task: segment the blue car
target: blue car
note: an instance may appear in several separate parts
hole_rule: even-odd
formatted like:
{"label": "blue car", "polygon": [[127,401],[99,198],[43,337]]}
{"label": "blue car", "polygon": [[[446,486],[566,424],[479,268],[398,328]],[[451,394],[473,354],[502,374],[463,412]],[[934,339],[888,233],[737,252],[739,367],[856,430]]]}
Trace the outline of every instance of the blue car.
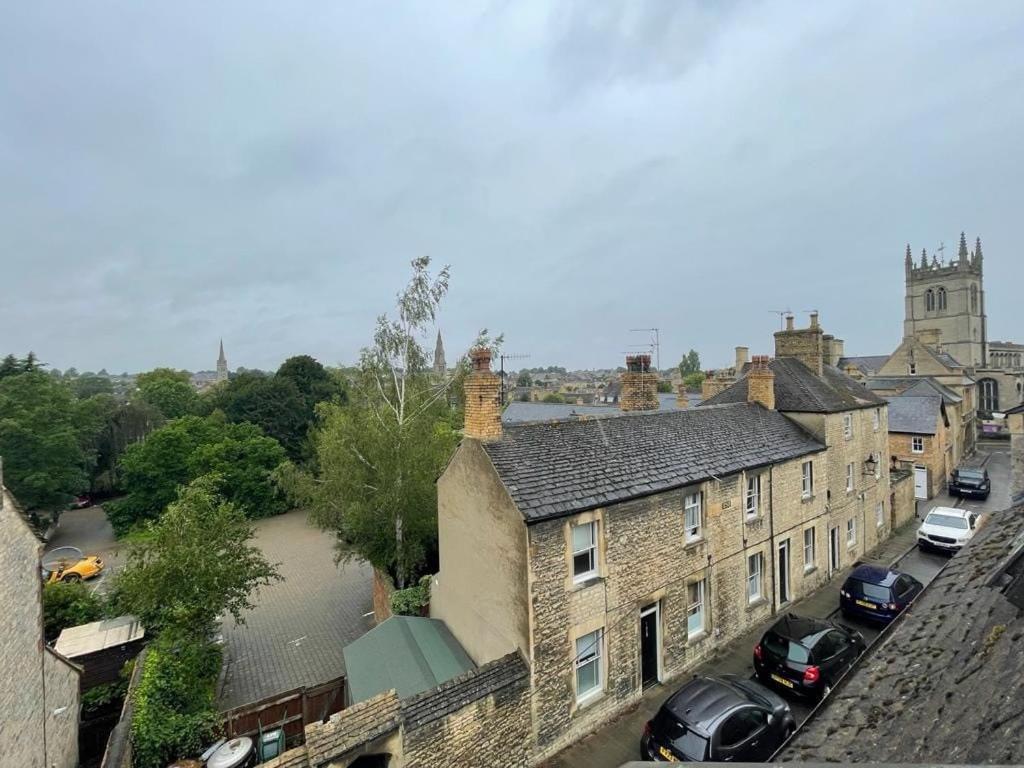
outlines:
{"label": "blue car", "polygon": [[897,617],[924,588],[920,582],[909,575],[883,567],[863,564],[856,567],[849,576],[840,590],[840,604],[843,615],[850,618],[857,618],[874,622],[887,623]]}

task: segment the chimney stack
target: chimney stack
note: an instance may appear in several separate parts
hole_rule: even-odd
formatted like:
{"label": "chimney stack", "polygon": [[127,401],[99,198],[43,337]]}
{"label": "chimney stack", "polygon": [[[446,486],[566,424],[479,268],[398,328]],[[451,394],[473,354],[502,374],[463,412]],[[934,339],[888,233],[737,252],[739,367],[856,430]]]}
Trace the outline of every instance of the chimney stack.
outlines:
{"label": "chimney stack", "polygon": [[826,361],[826,350],[825,335],[819,323],[819,314],[815,311],[810,313],[810,327],[803,329],[793,329],[792,318],[787,318],[787,329],[774,333],[775,343],[775,358],[789,357],[798,359],[819,377],[823,375],[823,367]]}
{"label": "chimney stack", "polygon": [[685,409],[689,407],[689,401],[685,383],[681,381],[677,386],[676,403],[677,409]]}
{"label": "chimney stack", "polygon": [[1010,494],[1011,504],[1024,503],[1024,403],[1011,410],[1007,413],[1006,418],[1011,438],[1010,463],[1011,467],[1010,482]]}
{"label": "chimney stack", "polygon": [[786,331],[794,331],[794,315],[790,313],[785,316],[786,324]]}
{"label": "chimney stack", "polygon": [[475,347],[470,351],[471,369],[464,386],[465,397],[464,436],[481,440],[488,440],[500,438],[502,434],[501,413],[501,405],[499,401],[500,383],[499,377],[490,371],[491,351],[488,347]]}
{"label": "chimney stack", "polygon": [[626,355],[626,372],[621,375],[620,409],[624,411],[638,411],[657,410],[659,406],[659,401],[657,397],[657,376],[649,370],[651,358],[649,354],[640,355]]}
{"label": "chimney stack", "polygon": [[774,374],[769,365],[770,358],[765,355],[755,355],[752,359],[752,365],[747,374],[748,392],[748,402],[757,402],[771,410],[775,410],[774,379]]}
{"label": "chimney stack", "polygon": [[748,355],[749,351],[748,347],[742,346],[737,346],[735,349],[735,371],[737,378],[741,374],[743,366],[748,362]]}

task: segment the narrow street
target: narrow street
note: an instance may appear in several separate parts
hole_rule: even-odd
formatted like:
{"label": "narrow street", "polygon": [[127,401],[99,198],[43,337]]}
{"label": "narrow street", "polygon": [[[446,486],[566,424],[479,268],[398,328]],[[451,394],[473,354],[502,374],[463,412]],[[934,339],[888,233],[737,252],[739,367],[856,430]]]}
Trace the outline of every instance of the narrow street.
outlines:
{"label": "narrow street", "polygon": [[[932,508],[942,506],[970,509],[982,512],[1004,509],[1009,506],[1009,457],[1007,443],[981,443],[971,465],[985,465],[992,479],[992,493],[986,501],[970,500],[944,494],[925,502],[919,502],[918,515],[862,561],[890,566],[907,573],[927,586],[948,561],[948,556],[920,551],[915,545],[917,529],[921,521]],[[644,724],[653,717],[664,701],[680,686],[688,675],[646,691],[636,708],[565,750],[546,764],[551,768],[615,768],[639,759],[639,744]],[[839,589],[846,575],[841,574],[820,590],[802,600],[792,608],[795,613],[805,616],[836,619],[860,632],[869,646],[865,658],[872,653],[872,645],[882,628],[869,624],[843,619],[839,614]],[[716,658],[694,669],[693,675],[732,674],[753,677],[752,650],[771,621],[733,642]],[[798,723],[802,724],[812,710],[812,704],[790,699],[790,704]]]}

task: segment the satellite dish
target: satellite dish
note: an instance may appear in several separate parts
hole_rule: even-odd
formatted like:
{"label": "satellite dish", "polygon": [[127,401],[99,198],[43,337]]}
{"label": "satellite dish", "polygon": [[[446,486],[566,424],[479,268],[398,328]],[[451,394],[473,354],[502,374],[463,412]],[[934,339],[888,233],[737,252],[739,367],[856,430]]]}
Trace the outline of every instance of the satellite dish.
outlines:
{"label": "satellite dish", "polygon": [[82,560],[84,556],[82,551],[76,547],[70,546],[65,546],[56,548],[43,554],[41,560],[41,566],[48,571],[59,571]]}

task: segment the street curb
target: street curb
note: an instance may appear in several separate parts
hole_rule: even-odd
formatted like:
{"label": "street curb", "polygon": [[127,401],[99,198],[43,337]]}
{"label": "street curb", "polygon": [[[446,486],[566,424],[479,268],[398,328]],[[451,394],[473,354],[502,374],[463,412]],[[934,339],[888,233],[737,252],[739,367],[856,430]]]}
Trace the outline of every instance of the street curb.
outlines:
{"label": "street curb", "polygon": [[888,567],[891,569],[901,560],[917,548],[917,542],[915,541],[914,543],[889,563]]}

